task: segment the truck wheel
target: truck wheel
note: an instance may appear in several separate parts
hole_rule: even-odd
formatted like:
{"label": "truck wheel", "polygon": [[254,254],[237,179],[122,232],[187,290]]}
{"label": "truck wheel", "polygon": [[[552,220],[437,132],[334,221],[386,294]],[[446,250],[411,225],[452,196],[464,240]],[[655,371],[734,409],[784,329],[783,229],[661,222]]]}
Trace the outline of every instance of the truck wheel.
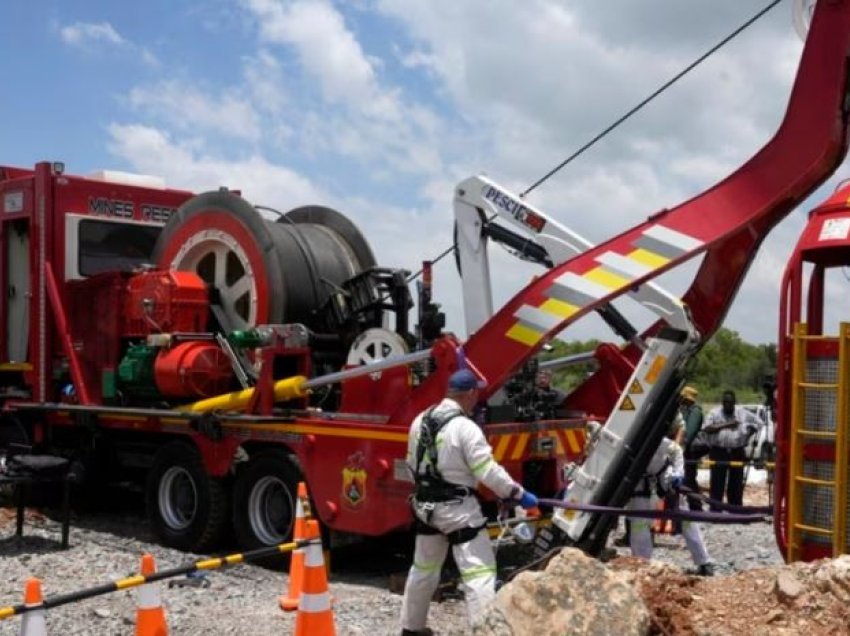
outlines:
{"label": "truck wheel", "polygon": [[267,452],[256,455],[240,471],[237,475],[233,493],[233,520],[236,537],[241,548],[247,550],[289,542],[293,533],[296,506],[297,484],[301,477],[297,468],[284,453]]}
{"label": "truck wheel", "polygon": [[200,454],[194,446],[180,442],[173,442],[160,449],[156,454],[148,476],[146,488],[148,515],[155,532],[164,545],[187,551],[201,552],[215,545],[220,538],[226,526],[227,516],[226,490],[221,479],[210,477],[205,471]]}

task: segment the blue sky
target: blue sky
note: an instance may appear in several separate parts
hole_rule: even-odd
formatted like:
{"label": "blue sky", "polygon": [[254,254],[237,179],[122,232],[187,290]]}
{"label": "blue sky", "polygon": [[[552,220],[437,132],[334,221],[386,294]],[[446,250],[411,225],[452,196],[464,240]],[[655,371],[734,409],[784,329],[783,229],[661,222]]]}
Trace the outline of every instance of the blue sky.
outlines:
{"label": "blue sky", "polygon": [[[452,240],[452,185],[481,171],[519,192],[766,4],[765,0],[643,1],[458,0],[453,2],[410,0],[155,0],[139,3],[107,1],[6,0],[0,4],[2,98],[0,102],[0,164],[26,167],[40,160],[63,160],[72,175],[112,169],[162,176],[170,186],[202,191],[224,185],[240,189],[249,201],[283,210],[309,203],[327,204],[347,214],[362,228],[382,264],[417,270],[421,261],[438,255]],[[755,152],[773,133],[784,110],[802,44],[792,29],[790,2],[785,2],[614,134],[536,191],[530,200],[595,243],[602,241],[664,207],[671,207],[716,182]],[[766,242],[726,323],[754,342],[775,340],[779,276],[805,219],[802,209],[780,225]],[[497,305],[515,293],[536,271],[497,249],[493,253]],[[446,262],[435,271],[435,294],[449,314],[449,327],[463,333],[459,285],[453,264]],[[567,338],[607,337],[591,319],[567,334]],[[677,292],[687,285],[687,270],[662,280]],[[824,198],[842,174],[841,170],[813,199]]]}

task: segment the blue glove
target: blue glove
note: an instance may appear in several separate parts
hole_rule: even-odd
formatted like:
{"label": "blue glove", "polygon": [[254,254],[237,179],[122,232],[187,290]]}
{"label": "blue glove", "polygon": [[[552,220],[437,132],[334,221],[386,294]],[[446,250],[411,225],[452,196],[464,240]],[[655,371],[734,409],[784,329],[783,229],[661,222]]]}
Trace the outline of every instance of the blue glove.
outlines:
{"label": "blue glove", "polygon": [[678,490],[682,487],[683,483],[683,476],[674,476],[671,480],[671,488],[674,490]]}
{"label": "blue glove", "polygon": [[520,499],[520,505],[526,509],[533,508],[538,506],[538,498],[532,493],[528,491],[524,491],[522,496]]}

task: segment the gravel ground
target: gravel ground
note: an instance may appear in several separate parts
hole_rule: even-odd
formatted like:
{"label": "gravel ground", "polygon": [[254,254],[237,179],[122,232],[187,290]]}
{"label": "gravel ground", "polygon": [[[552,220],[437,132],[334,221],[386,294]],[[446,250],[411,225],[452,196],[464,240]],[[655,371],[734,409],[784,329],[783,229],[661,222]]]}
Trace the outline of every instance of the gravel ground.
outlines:
{"label": "gravel ground", "polygon": [[[46,597],[121,579],[138,571],[140,555],[146,551],[154,555],[159,569],[175,567],[200,558],[155,544],[139,511],[126,510],[110,513],[74,513],[69,551],[59,550],[60,526],[56,520],[36,512],[28,513],[23,538],[14,537],[14,509],[0,509],[0,606],[19,604],[27,576],[40,577]],[[207,573],[207,587],[173,586],[161,582],[160,589],[172,634],[284,634],[293,632],[294,615],[283,613],[276,604],[288,581],[285,572],[251,565],[242,565]],[[403,571],[409,562],[404,554],[395,551],[388,555],[379,544],[334,552],[330,585],[338,634],[379,636],[397,634],[401,597],[388,591],[389,573]],[[126,590],[51,609],[48,615],[49,634],[118,635],[132,633],[135,613],[134,591]],[[706,543],[720,574],[782,564],[769,523],[744,526],[703,526]],[[439,634],[466,635],[463,602],[451,599],[431,605],[430,624]],[[663,536],[657,540],[655,558],[686,569],[693,566],[681,537]],[[0,622],[0,636],[20,633],[20,619],[15,617]],[[764,486],[748,486],[748,500],[762,504],[766,498]]]}

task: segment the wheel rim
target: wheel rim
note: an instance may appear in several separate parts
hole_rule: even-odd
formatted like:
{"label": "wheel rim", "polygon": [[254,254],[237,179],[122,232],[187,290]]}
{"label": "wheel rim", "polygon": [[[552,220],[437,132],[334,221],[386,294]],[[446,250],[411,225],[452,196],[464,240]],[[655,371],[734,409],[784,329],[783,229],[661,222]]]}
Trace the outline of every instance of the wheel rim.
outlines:
{"label": "wheel rim", "polygon": [[198,505],[198,496],[196,484],[189,472],[180,467],[171,467],[164,474],[160,482],[158,493],[159,510],[166,525],[175,530],[184,530],[192,523],[196,516]]}
{"label": "wheel rim", "polygon": [[248,514],[252,530],[257,537],[263,544],[272,545],[284,542],[291,532],[293,521],[294,502],[291,494],[284,481],[274,476],[265,476],[257,481],[249,496],[248,507]]}
{"label": "wheel rim", "polygon": [[215,287],[219,295],[219,301],[229,322],[228,329],[246,329],[256,324],[258,299],[257,282],[248,255],[242,245],[231,235],[221,230],[206,230],[192,235],[181,247],[172,260],[170,268],[179,270],[196,272],[205,282]]}

